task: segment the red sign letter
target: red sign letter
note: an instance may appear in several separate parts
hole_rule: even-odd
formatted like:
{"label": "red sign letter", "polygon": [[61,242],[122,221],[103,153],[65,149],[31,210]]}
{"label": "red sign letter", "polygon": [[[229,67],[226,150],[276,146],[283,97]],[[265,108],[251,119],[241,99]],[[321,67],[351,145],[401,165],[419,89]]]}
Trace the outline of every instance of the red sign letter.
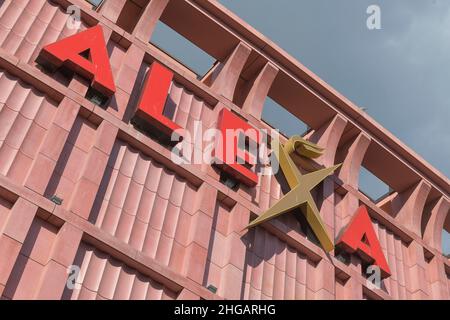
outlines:
{"label": "red sign letter", "polygon": [[166,103],[168,93],[173,77],[173,73],[155,61],[150,67],[147,73],[142,93],[138,104],[138,108],[135,114],[149,122],[153,126],[167,135],[171,135],[173,131],[181,128],[178,125],[163,115],[163,111]]}
{"label": "red sign letter", "polygon": [[[109,58],[105,44],[102,27],[98,25],[89,29],[46,46],[41,50],[40,57],[57,67],[65,65],[74,71],[91,80],[92,80],[92,87],[107,96],[113,95],[116,90],[109,62]],[[89,53],[89,59],[84,58],[81,54]]]}
{"label": "red sign letter", "polygon": [[348,251],[353,252],[357,251],[365,260],[370,262],[374,261],[374,265],[380,267],[383,278],[390,276],[390,269],[388,265],[375,232],[373,228],[371,220],[365,206],[361,206],[356,213],[352,220],[346,228],[338,241],[338,245],[343,245]]}
{"label": "red sign letter", "polygon": [[[252,165],[256,165],[256,159],[254,155],[240,147],[238,142],[239,136],[252,140],[253,145],[257,146],[260,142],[260,135],[258,130],[254,128],[245,121],[225,108],[220,111],[218,122],[218,128],[221,132],[221,136],[217,137],[214,154],[219,166],[226,171],[242,182],[251,187],[255,186],[257,184],[258,180],[257,174],[251,170],[246,166],[242,162]],[[242,160],[241,163],[237,162],[238,158]]]}

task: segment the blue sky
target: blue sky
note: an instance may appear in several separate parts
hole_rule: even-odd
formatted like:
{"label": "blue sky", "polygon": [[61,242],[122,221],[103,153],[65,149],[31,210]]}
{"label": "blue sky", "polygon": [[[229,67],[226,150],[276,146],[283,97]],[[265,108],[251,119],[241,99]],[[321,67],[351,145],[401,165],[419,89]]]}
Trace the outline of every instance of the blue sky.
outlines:
{"label": "blue sky", "polygon": [[[450,173],[450,63],[450,1],[446,0],[283,0],[219,0],[224,5],[272,40],[307,67],[360,107],[411,148],[448,177]],[[187,43],[181,47],[179,42],[168,41],[168,32],[163,26],[159,26],[151,41],[159,44],[173,55],[177,56],[199,73],[204,73],[214,62]],[[271,112],[273,106],[269,102],[265,115],[271,118],[274,124],[283,123],[286,132],[303,133],[304,127],[294,121],[285,124],[288,117]],[[377,4],[381,10],[381,30],[369,30],[366,25],[368,5]],[[368,173],[363,173],[361,183],[374,194],[382,194],[385,190]],[[450,253],[450,235],[444,234],[444,251]]]}

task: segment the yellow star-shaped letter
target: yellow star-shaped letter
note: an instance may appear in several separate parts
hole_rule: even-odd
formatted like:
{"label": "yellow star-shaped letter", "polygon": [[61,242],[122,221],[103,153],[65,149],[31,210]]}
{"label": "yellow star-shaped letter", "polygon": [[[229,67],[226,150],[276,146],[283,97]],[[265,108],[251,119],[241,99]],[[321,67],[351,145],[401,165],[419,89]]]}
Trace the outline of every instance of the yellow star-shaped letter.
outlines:
{"label": "yellow star-shaped letter", "polygon": [[[308,149],[311,149],[312,143],[305,144],[303,139],[299,137],[292,137],[284,148],[278,141],[274,141],[273,146],[281,168],[286,179],[291,189],[292,190],[285,195],[274,205],[268,210],[250,223],[247,228],[250,228],[272,219],[299,207],[325,251],[329,252],[334,249],[334,243],[328,234],[320,216],[319,211],[311,194],[311,190],[315,187],[328,176],[334,172],[340,165],[336,165],[332,167],[323,169],[303,175],[301,174],[296,165],[289,155],[288,148],[295,148],[298,142]],[[310,151],[306,150],[311,157]]]}

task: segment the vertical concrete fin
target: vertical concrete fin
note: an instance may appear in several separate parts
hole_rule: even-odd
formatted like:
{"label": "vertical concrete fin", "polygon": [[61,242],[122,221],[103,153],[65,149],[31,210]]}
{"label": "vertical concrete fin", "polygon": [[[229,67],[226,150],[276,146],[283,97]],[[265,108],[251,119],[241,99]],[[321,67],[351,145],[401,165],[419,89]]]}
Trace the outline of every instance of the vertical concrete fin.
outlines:
{"label": "vertical concrete fin", "polygon": [[415,186],[408,190],[403,193],[400,193],[393,201],[393,205],[394,209],[397,213],[395,216],[397,221],[417,234],[421,236],[421,224],[423,211],[425,206],[428,195],[431,189],[430,184],[422,180]]}
{"label": "vertical concrete fin", "polygon": [[444,228],[444,224],[449,212],[450,208],[450,201],[443,196],[437,201],[431,211],[431,215],[425,228],[423,238],[426,243],[432,247],[440,251],[442,247],[442,232]]}
{"label": "vertical concrete fin", "polygon": [[132,34],[145,43],[149,42],[152,35],[155,27],[157,23],[169,2],[169,0],[151,0],[149,4],[147,5],[136,26]]}
{"label": "vertical concrete fin", "polygon": [[325,153],[316,160],[320,163],[327,166],[333,165],[335,160],[335,156],[339,142],[344,131],[346,125],[348,121],[340,115],[336,114],[330,121],[325,124],[320,128],[312,133],[309,140],[317,144],[321,147],[325,149]]}
{"label": "vertical concrete fin", "polygon": [[361,132],[351,145],[349,148],[339,174],[339,178],[345,183],[351,186],[356,189],[358,189],[359,183],[359,175],[361,166],[366,152],[371,142],[371,138],[365,134]]}
{"label": "vertical concrete fin", "polygon": [[212,89],[231,101],[233,100],[234,93],[240,76],[244,66],[251,52],[251,48],[241,41],[228,57],[225,62],[218,64],[205,79],[205,83],[211,86]]}
{"label": "vertical concrete fin", "polygon": [[268,61],[264,67],[256,78],[247,96],[243,105],[243,110],[257,119],[261,118],[265,100],[273,83],[279,71],[279,69],[273,64]]}

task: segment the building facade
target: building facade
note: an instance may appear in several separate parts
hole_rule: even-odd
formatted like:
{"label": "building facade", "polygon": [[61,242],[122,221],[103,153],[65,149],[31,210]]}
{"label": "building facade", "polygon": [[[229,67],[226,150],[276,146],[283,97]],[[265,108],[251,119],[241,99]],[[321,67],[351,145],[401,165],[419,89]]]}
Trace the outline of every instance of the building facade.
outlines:
{"label": "building facade", "polygon": [[[450,262],[442,253],[442,230],[450,231],[450,181],[366,114],[258,32],[214,0],[2,0],[0,10],[0,294],[2,299],[450,299]],[[366,209],[389,269],[378,288],[370,283],[366,270],[369,259],[358,251],[346,252],[337,246],[328,253],[311,233],[310,221],[299,212],[286,213],[247,230],[249,223],[277,204],[290,189],[282,174],[247,176],[245,166],[174,163],[168,136],[178,127],[192,133],[196,122],[205,130],[220,126],[226,114],[254,129],[272,129],[260,118],[267,95],[311,128],[302,138],[324,149],[319,157],[299,157],[295,163],[303,174],[343,164],[311,192],[325,230],[335,244],[360,208]],[[205,75],[198,75],[150,42],[157,21],[166,24],[218,61]],[[377,202],[360,191],[358,177],[362,166],[389,185],[391,192]],[[193,150],[204,148],[204,141],[192,142]],[[280,141],[286,145],[289,137],[280,136]],[[73,19],[79,9],[81,20]]]}

